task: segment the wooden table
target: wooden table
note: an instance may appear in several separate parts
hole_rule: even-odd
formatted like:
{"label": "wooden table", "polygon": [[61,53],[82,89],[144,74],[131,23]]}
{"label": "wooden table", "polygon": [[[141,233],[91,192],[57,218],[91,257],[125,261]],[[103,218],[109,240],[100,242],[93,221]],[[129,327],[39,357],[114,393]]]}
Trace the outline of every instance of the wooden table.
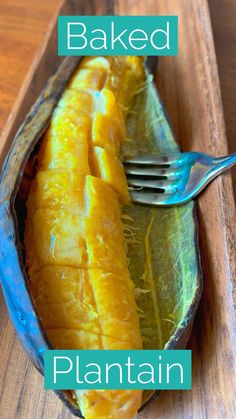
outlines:
{"label": "wooden table", "polygon": [[[213,31],[218,65],[221,87],[222,97],[225,116],[226,129],[229,148],[229,152],[236,152],[236,76],[236,54],[235,50],[236,40],[236,27],[235,23],[236,19],[236,0],[226,0],[222,1],[218,0],[209,0],[209,5],[211,14]],[[236,169],[234,169],[232,173],[233,179],[234,193],[236,198]]]}
{"label": "wooden table", "polygon": [[[1,42],[0,47],[0,129],[3,130],[21,88],[23,81],[35,55],[37,49],[41,43],[51,17],[60,0],[42,0],[38,2],[30,0],[9,0],[5,2],[1,0],[0,5],[1,24],[0,31]],[[55,418],[72,419],[70,415],[51,391],[46,393],[42,390],[43,384],[42,377],[38,374],[27,359],[13,331],[6,311],[3,307],[4,303],[0,295],[0,337],[0,360],[1,364],[0,373],[0,418],[7,419],[17,418],[22,419]],[[213,25],[222,91],[230,151],[236,151],[236,101],[235,97],[236,89],[235,73],[236,65],[235,45],[236,41],[235,21],[236,17],[236,0],[209,0],[210,8],[213,19]],[[177,414],[176,418],[192,419],[202,419],[207,417],[206,411],[210,413],[210,408],[199,401],[205,397],[198,388],[199,394],[193,399],[190,391],[184,400],[181,391],[177,397],[171,392],[165,394],[159,401],[155,411],[160,413],[143,414],[142,418],[159,418],[171,419],[174,412],[182,412]],[[203,384],[202,389],[212,386],[211,395],[216,391],[214,409],[217,409],[217,417],[214,410],[212,418],[231,418],[225,414],[217,394],[219,388],[213,373],[211,380]],[[196,357],[203,337],[200,321],[208,314],[206,308],[201,308],[201,315],[196,318],[195,333],[191,341],[191,347],[195,348]],[[211,334],[215,340],[216,329],[213,318]],[[211,362],[211,345],[206,354],[209,365]],[[225,379],[223,365],[218,365],[218,368],[222,368],[222,379]],[[206,307],[208,302],[206,293],[204,299],[204,307]],[[218,313],[215,311],[211,313],[219,321]],[[215,288],[209,288],[208,292],[216,293]],[[50,414],[45,410],[45,406],[50,406]],[[230,376],[228,376],[228,389],[230,389]],[[204,243],[203,250],[210,251]],[[165,94],[165,86],[162,86],[162,93]],[[233,176],[236,182],[236,169]],[[197,374],[202,374],[201,367]],[[211,337],[208,330],[207,338]],[[212,324],[208,322],[208,328]],[[55,417],[53,412],[57,412]]]}

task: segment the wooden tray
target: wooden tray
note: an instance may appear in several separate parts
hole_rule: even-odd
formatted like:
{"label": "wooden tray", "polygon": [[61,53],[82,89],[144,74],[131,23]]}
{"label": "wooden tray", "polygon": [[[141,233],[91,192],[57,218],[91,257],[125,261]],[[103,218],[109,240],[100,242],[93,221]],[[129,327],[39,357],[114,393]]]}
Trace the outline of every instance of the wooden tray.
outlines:
{"label": "wooden tray", "polygon": [[[140,14],[175,14],[179,16],[179,57],[160,58],[157,74],[157,84],[171,119],[178,139],[183,150],[197,150],[219,155],[227,154],[227,147],[216,63],[207,3],[206,0],[171,0],[152,0],[138,1],[126,0],[108,1],[71,0],[61,4],[52,20],[42,48],[38,53],[25,81],[12,113],[12,117],[6,125],[1,138],[1,160],[3,159],[17,129],[48,78],[57,67],[61,59],[57,57],[57,14]],[[233,418],[236,413],[236,401],[235,330],[234,291],[236,275],[235,253],[236,233],[235,229],[236,221],[231,179],[230,175],[226,174],[217,179],[201,196],[199,200],[200,239],[204,284],[203,296],[189,346],[193,352],[193,391],[178,391],[166,392],[139,415],[139,419],[202,418]],[[44,392],[43,387],[43,379],[28,360],[13,331],[1,296],[0,313],[0,418],[36,419],[73,418],[53,392]]]}

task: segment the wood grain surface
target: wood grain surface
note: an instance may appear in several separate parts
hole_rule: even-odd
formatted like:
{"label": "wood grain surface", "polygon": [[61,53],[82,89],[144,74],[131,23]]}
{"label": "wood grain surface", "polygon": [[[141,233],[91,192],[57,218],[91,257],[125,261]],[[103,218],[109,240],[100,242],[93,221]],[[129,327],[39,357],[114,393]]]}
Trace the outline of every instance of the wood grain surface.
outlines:
{"label": "wood grain surface", "polygon": [[[139,419],[171,419],[234,418],[236,413],[235,317],[233,292],[235,288],[236,271],[235,264],[235,211],[230,174],[226,174],[215,181],[199,198],[199,215],[200,239],[204,284],[203,296],[189,345],[193,352],[193,390],[166,392],[155,402],[139,415]],[[171,119],[178,139],[183,149],[199,150],[218,155],[227,154],[227,146],[216,63],[207,4],[206,0],[172,0],[168,2],[164,0],[122,0],[103,2],[99,1],[87,2],[76,0],[69,3],[68,9],[64,8],[64,13],[72,11],[78,14],[108,13],[125,14],[179,14],[180,50],[178,57],[161,59],[157,74],[157,83]],[[16,58],[12,58],[8,46],[13,45],[10,41],[0,59],[4,62],[4,53],[16,64],[11,78],[7,75],[8,85],[4,86],[2,100],[5,96],[6,107],[0,100],[1,122],[6,121],[6,116],[12,107],[16,94],[18,99],[10,119],[2,133],[1,150],[4,150],[4,144],[14,131],[41,87],[53,63],[53,55],[47,54],[46,44],[38,55],[19,95],[19,89],[26,72],[33,59],[36,47],[42,40],[42,32],[47,29],[46,20],[52,23],[46,36],[49,43],[55,42],[55,36],[50,37],[55,20],[55,7],[60,3],[56,0],[49,2],[18,2],[11,0],[2,8],[7,20],[12,13],[14,18],[8,19],[8,32],[14,41],[19,43],[19,56],[24,53],[24,63],[18,64]],[[0,418],[38,419],[73,418],[53,393],[43,391],[43,379],[33,367],[23,351],[12,328],[1,296],[0,303]],[[37,75],[33,84],[33,89],[27,90],[35,71]],[[11,26],[15,20],[18,30],[11,32]],[[4,71],[0,76],[2,90]],[[40,19],[41,29],[35,27]],[[39,10],[45,18],[39,19]],[[22,19],[24,23],[22,32],[20,26]],[[7,61],[4,68],[7,74]],[[14,4],[19,8],[14,11]],[[23,40],[20,44],[21,34]]]}
{"label": "wood grain surface", "polygon": [[55,0],[34,2],[30,0],[19,1],[15,0],[10,0],[6,2],[2,0],[0,2],[0,14],[1,18],[0,33],[0,100],[0,129],[2,129],[11,111],[23,81],[35,56],[36,51],[40,44],[48,28],[49,23],[55,10],[58,5],[59,1]]}
{"label": "wood grain surface", "polygon": [[[227,136],[229,147],[229,152],[236,152],[236,76],[235,78],[236,70],[236,0],[226,0],[222,1],[218,0],[209,0],[209,3],[212,20],[213,32],[215,43],[220,80],[224,110]],[[232,172],[234,191],[234,195],[236,199],[236,168]]]}

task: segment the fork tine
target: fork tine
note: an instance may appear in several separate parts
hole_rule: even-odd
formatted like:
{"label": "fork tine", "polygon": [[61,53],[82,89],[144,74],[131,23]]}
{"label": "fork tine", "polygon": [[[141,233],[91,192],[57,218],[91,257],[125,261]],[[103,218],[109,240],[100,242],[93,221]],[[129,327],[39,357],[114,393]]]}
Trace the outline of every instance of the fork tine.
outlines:
{"label": "fork tine", "polygon": [[144,189],[147,188],[155,189],[155,192],[159,191],[163,193],[172,194],[178,191],[178,186],[172,182],[152,180],[138,179],[131,179],[127,178],[128,186],[131,187]]}
{"label": "fork tine", "polygon": [[128,185],[132,187],[145,188],[151,188],[164,190],[165,189],[164,184],[162,181],[151,180],[147,180],[138,178],[134,179],[129,179],[128,177],[127,181]]}
{"label": "fork tine", "polygon": [[142,177],[149,176],[165,180],[176,180],[180,178],[180,171],[172,169],[166,168],[161,168],[163,169],[157,168],[153,168],[145,166],[141,167],[137,167],[134,165],[130,166],[125,166],[125,172],[128,177],[131,176],[137,176]]}
{"label": "fork tine", "polygon": [[125,166],[125,171],[126,175],[132,175],[147,176],[151,176],[160,177],[164,179],[167,177],[166,170],[164,169],[160,169],[145,167],[127,166]]}
{"label": "fork tine", "polygon": [[132,165],[136,164],[141,165],[152,165],[169,166],[174,164],[179,165],[181,162],[181,154],[174,154],[176,155],[162,156],[138,156],[130,158],[125,158],[123,162],[124,165],[130,164]]}
{"label": "fork tine", "polygon": [[167,195],[163,193],[159,193],[143,192],[130,191],[131,198],[134,203],[144,204],[149,205],[166,205],[167,201],[166,196],[167,198]]}

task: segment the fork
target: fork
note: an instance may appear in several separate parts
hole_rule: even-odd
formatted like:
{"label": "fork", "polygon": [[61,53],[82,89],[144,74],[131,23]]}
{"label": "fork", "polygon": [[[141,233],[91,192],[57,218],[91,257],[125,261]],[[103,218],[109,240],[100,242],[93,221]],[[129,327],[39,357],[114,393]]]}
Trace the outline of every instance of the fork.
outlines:
{"label": "fork", "polygon": [[209,155],[198,152],[187,152],[173,155],[163,156],[142,156],[127,158],[123,161],[132,202],[157,206],[167,206],[184,204],[196,196],[217,176],[236,164],[236,153],[222,157],[213,157]]}

